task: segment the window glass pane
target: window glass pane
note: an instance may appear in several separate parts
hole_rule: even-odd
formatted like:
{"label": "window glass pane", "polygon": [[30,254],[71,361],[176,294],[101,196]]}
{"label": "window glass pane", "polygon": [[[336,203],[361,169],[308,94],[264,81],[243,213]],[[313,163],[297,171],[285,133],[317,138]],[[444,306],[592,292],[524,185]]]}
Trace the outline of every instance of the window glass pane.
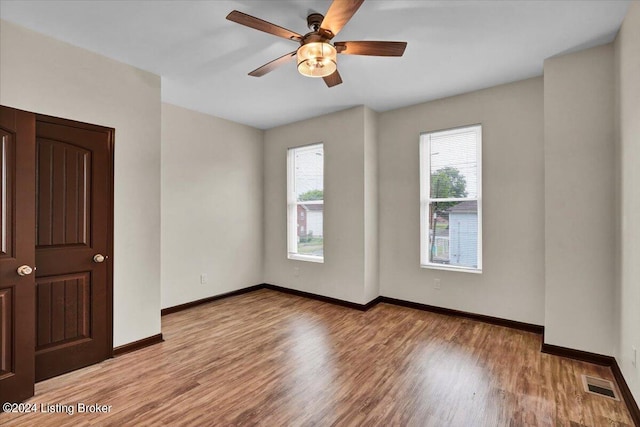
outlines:
{"label": "window glass pane", "polygon": [[297,206],[297,222],[298,254],[318,256],[323,256],[323,204],[311,203],[299,203]]}
{"label": "window glass pane", "polygon": [[428,245],[429,262],[438,264],[472,268],[478,268],[478,216],[477,201],[464,201],[460,202],[430,202],[429,207]]}
{"label": "window glass pane", "polygon": [[477,198],[477,152],[476,129],[470,130],[435,133],[430,136],[430,172],[431,176],[430,193],[430,198]]}
{"label": "window glass pane", "polygon": [[317,258],[308,260],[316,262],[323,262],[323,242],[324,176],[324,152],[322,143],[314,145],[288,149],[288,156],[288,249],[289,255],[302,255]]}
{"label": "window glass pane", "polygon": [[295,193],[297,201],[323,200],[323,145],[315,145],[313,146],[296,149],[295,156]]}

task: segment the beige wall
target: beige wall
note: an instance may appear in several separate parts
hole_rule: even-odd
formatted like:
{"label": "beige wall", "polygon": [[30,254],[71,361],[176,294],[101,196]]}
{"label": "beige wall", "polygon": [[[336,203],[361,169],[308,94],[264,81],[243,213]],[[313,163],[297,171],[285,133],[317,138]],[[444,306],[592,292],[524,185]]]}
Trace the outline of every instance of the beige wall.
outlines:
{"label": "beige wall", "polygon": [[11,107],[115,128],[115,196],[114,263],[114,345],[121,345],[160,333],[160,80],[158,76],[53,39],[4,21],[0,21],[0,103]]}
{"label": "beige wall", "polygon": [[614,80],[613,45],[609,44],[576,53],[549,59],[544,62],[545,203],[545,274],[546,292],[545,315],[545,342],[580,350],[610,355],[614,350],[613,305],[615,274],[615,229],[616,215],[614,191]]}
{"label": "beige wall", "polygon": [[636,401],[640,401],[640,353],[636,366],[632,365],[634,347],[640,352],[640,225],[638,221],[640,210],[640,50],[640,3],[634,2],[630,6],[620,31],[615,42],[616,76],[618,144],[617,158],[619,169],[619,193],[620,223],[618,251],[619,257],[619,288],[617,294],[616,324],[619,329],[619,344],[616,356],[622,371]]}
{"label": "beige wall", "polygon": [[365,302],[371,301],[380,295],[379,280],[379,250],[378,227],[378,137],[377,132],[378,114],[369,108],[365,108],[364,115],[364,229],[365,270],[364,272]]}
{"label": "beige wall", "polygon": [[[365,191],[365,122],[366,110],[364,106],[351,109],[275,128],[265,131],[264,174],[264,221],[265,242],[264,247],[264,282],[357,303],[365,303]],[[324,264],[287,259],[286,222],[286,153],[289,148],[318,142],[324,142],[325,176],[324,203]]]}
{"label": "beige wall", "polygon": [[[379,118],[379,165],[380,289],[382,295],[432,305],[542,325],[544,321],[544,183],[543,144],[543,86],[541,77],[382,113]],[[443,129],[481,123],[483,128],[483,273],[478,274],[421,268],[419,244],[419,135],[423,132]],[[441,290],[434,289],[435,278],[441,279]]]}
{"label": "beige wall", "polygon": [[[162,308],[168,307],[262,283],[262,162],[263,152],[262,131],[222,119],[163,103],[162,108]],[[203,272],[208,278],[206,284],[200,284],[200,276]]]}

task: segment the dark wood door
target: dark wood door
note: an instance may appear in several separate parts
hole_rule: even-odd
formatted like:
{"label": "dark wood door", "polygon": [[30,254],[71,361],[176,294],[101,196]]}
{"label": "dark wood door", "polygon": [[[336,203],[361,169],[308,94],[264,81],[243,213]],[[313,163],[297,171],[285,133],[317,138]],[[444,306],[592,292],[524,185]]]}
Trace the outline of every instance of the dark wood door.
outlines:
{"label": "dark wood door", "polygon": [[23,265],[33,268],[35,262],[34,247],[34,216],[35,167],[34,163],[35,119],[34,114],[0,106],[0,312],[0,402],[18,402],[34,395],[34,321],[35,317],[34,304],[34,274],[20,275],[16,272]]}
{"label": "dark wood door", "polygon": [[38,115],[36,119],[36,296],[36,317],[35,376],[37,381],[102,361],[112,355],[112,269],[111,265],[112,227],[112,159],[113,129]]}

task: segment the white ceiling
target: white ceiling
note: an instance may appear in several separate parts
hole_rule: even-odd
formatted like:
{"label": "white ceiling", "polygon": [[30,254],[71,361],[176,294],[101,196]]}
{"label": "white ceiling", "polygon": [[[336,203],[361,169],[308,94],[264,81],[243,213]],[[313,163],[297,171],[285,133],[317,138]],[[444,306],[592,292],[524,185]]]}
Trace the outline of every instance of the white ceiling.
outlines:
{"label": "white ceiling", "polygon": [[152,72],[162,76],[162,101],[264,129],[362,104],[378,112],[540,75],[544,58],[613,41],[630,1],[473,1],[367,0],[334,41],[363,40],[408,41],[404,58],[391,58],[339,55],[338,65],[344,84],[328,89],[321,80],[299,76],[294,61],[260,78],[247,76],[248,72],[296,48],[298,44],[225,20],[226,14],[235,9],[253,15],[302,34],[307,33],[306,16],[312,11],[325,13],[331,0],[143,1],[23,1],[1,0],[0,17],[53,37]]}

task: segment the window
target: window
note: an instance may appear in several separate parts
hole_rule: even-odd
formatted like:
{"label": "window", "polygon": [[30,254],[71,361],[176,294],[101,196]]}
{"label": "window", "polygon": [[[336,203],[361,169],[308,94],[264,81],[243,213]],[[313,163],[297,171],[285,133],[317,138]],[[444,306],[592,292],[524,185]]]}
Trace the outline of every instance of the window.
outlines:
{"label": "window", "polygon": [[323,144],[316,144],[289,149],[287,155],[287,194],[288,212],[287,216],[288,248],[288,258],[316,262],[323,262],[324,257],[323,244],[323,213],[324,203],[323,199],[324,181],[324,155]]}
{"label": "window", "polygon": [[476,272],[482,272],[482,242],[481,125],[465,127],[421,134],[420,145],[421,243],[421,263],[423,267]]}

